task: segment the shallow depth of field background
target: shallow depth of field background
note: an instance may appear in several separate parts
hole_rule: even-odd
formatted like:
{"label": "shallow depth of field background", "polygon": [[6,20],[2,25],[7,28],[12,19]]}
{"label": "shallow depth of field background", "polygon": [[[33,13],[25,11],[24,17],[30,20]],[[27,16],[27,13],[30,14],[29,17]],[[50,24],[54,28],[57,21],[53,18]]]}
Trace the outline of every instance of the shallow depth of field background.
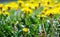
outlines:
{"label": "shallow depth of field background", "polygon": [[0,0],[0,37],[59,37],[60,35],[60,0]]}

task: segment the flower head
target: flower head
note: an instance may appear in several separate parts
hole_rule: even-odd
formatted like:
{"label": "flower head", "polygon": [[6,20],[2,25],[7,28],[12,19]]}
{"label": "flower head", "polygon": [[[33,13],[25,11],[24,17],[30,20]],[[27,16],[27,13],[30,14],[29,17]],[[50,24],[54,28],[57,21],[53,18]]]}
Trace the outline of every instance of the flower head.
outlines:
{"label": "flower head", "polygon": [[29,29],[27,28],[23,28],[22,31],[24,32],[28,32]]}

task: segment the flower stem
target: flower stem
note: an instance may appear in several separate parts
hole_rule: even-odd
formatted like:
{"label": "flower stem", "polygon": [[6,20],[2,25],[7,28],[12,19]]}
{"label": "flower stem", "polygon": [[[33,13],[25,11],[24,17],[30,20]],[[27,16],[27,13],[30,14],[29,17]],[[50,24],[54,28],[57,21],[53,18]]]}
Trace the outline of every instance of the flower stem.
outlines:
{"label": "flower stem", "polygon": [[44,18],[42,16],[42,37],[46,37],[46,32],[44,26]]}
{"label": "flower stem", "polygon": [[51,26],[51,37],[54,37],[54,31],[53,20],[55,19],[51,18],[50,22]]}

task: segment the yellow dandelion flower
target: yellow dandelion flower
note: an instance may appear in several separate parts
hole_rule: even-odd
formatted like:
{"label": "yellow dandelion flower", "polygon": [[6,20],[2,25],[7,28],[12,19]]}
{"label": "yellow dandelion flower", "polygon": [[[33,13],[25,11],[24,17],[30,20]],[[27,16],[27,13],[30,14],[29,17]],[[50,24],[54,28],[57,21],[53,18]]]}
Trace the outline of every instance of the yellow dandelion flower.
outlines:
{"label": "yellow dandelion flower", "polygon": [[25,3],[25,6],[23,7],[30,7],[31,3],[27,3],[29,2]]}
{"label": "yellow dandelion flower", "polygon": [[43,5],[41,6],[53,6],[55,4],[53,0],[46,0],[42,2]]}
{"label": "yellow dandelion flower", "polygon": [[25,12],[23,13],[30,14],[32,13],[32,10],[28,8],[24,7],[26,8],[22,8],[22,12],[23,11]]}
{"label": "yellow dandelion flower", "polygon": [[38,5],[39,7],[42,6],[42,2],[40,1],[38,1]]}
{"label": "yellow dandelion flower", "polygon": [[60,3],[58,3],[54,5],[56,6],[54,7],[58,7],[56,8],[60,7]]}
{"label": "yellow dandelion flower", "polygon": [[18,1],[18,5],[21,7],[24,7],[24,2],[22,1]]}
{"label": "yellow dandelion flower", "polygon": [[41,15],[41,17],[46,17],[45,13],[47,12],[42,12]]}
{"label": "yellow dandelion flower", "polygon": [[35,9],[35,5],[33,4],[31,4],[30,3],[29,8],[34,9]]}
{"label": "yellow dandelion flower", "polygon": [[28,32],[29,29],[27,28],[23,28],[22,31],[24,32]]}
{"label": "yellow dandelion flower", "polygon": [[12,8],[17,10],[18,8],[18,4],[15,2],[10,2],[11,5],[10,5]]}
{"label": "yellow dandelion flower", "polygon": [[42,12],[46,12],[50,9],[48,7],[44,7],[42,11]]}
{"label": "yellow dandelion flower", "polygon": [[24,8],[25,7],[31,8],[32,4],[29,2],[25,3],[25,4]]}
{"label": "yellow dandelion flower", "polygon": [[60,3],[57,3],[54,8],[55,11],[59,13],[57,14],[60,14]]}
{"label": "yellow dandelion flower", "polygon": [[13,7],[9,4],[6,4],[3,8],[3,10],[11,10],[12,8]]}
{"label": "yellow dandelion flower", "polygon": [[34,4],[34,8],[36,9],[40,6],[39,5],[36,1]]}
{"label": "yellow dandelion flower", "polygon": [[0,14],[2,14],[2,11],[0,11]]}
{"label": "yellow dandelion flower", "polygon": [[5,12],[7,11],[3,12],[4,15],[9,16],[10,15],[9,12]]}
{"label": "yellow dandelion flower", "polygon": [[34,3],[36,1],[34,0],[30,0],[30,3]]}
{"label": "yellow dandelion flower", "polygon": [[54,16],[56,14],[54,10],[52,9],[50,10],[49,10],[44,14],[47,16]]}
{"label": "yellow dandelion flower", "polygon": [[59,12],[59,8],[55,8],[53,9],[56,14]]}
{"label": "yellow dandelion flower", "polygon": [[38,3],[32,3],[34,4],[28,3],[26,4],[25,5],[25,6],[30,8],[33,9],[37,9],[39,7]]}
{"label": "yellow dandelion flower", "polygon": [[0,4],[0,10],[2,10],[3,6],[3,4]]}

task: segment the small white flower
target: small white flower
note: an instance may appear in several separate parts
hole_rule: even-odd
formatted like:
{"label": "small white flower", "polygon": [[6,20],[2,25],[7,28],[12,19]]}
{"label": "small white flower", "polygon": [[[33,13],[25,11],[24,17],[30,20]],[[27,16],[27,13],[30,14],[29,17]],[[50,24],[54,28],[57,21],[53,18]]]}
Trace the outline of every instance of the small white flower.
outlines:
{"label": "small white flower", "polygon": [[21,27],[26,27],[23,25],[21,25]]}
{"label": "small white flower", "polygon": [[50,22],[48,19],[47,22]]}

